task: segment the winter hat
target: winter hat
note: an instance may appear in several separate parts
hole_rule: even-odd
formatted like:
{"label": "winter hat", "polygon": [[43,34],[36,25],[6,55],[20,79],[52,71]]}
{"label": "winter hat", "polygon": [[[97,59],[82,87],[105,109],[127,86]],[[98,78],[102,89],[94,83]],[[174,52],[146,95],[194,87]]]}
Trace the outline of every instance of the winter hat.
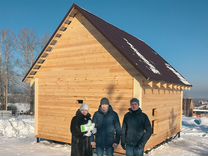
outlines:
{"label": "winter hat", "polygon": [[86,104],[82,104],[80,108],[81,111],[85,110],[89,111],[89,106]]}
{"label": "winter hat", "polygon": [[130,104],[131,104],[135,103],[139,105],[140,103],[140,102],[137,98],[133,98],[130,100]]}
{"label": "winter hat", "polygon": [[108,98],[105,97],[101,99],[100,104],[100,105],[107,104],[105,105],[110,105]]}

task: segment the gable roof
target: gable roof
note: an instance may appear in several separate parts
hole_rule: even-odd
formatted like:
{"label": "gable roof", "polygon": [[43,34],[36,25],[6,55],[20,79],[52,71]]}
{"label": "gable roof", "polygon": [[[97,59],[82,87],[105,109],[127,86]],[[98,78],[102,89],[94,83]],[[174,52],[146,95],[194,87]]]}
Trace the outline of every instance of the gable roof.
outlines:
{"label": "gable roof", "polygon": [[44,52],[54,37],[57,32],[60,28],[62,23],[64,23],[65,19],[71,14],[72,10],[73,9],[77,10],[104,36],[130,63],[144,76],[147,80],[154,81],[171,83],[186,86],[191,86],[191,84],[178,72],[168,63],[156,52],[149,46],[144,42],[122,30],[112,25],[100,18],[94,15],[74,4],[65,17],[55,32],[52,36],[48,43],[45,47],[24,78],[23,81],[30,75],[30,73],[37,62],[37,61]]}

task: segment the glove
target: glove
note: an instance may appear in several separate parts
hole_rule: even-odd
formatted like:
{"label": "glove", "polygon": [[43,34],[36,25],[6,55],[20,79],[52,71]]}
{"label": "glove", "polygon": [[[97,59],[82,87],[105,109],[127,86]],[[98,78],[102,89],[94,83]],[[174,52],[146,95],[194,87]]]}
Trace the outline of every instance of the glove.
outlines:
{"label": "glove", "polygon": [[89,137],[92,135],[92,134],[89,130],[88,132],[83,135]]}
{"label": "glove", "polygon": [[125,151],[126,149],[126,144],[121,144],[122,147]]}

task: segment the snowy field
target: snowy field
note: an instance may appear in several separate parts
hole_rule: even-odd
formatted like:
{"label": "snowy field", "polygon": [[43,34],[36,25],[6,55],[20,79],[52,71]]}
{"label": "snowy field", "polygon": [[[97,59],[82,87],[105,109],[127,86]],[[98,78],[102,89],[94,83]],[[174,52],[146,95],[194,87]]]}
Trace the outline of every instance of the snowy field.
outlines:
{"label": "snowy field", "polygon": [[[34,136],[34,119],[28,116],[21,116],[17,118],[12,118],[8,120],[0,120],[0,139],[1,137],[0,146],[0,155],[5,156],[23,156],[21,155],[30,156],[70,156],[70,145],[63,145],[59,144],[51,143],[47,141],[43,141],[40,143],[36,143]],[[174,140],[168,143],[164,144],[145,155],[146,156],[208,156],[208,118],[203,117],[200,122],[194,118],[183,117],[183,130],[181,134],[181,138],[174,139]]]}

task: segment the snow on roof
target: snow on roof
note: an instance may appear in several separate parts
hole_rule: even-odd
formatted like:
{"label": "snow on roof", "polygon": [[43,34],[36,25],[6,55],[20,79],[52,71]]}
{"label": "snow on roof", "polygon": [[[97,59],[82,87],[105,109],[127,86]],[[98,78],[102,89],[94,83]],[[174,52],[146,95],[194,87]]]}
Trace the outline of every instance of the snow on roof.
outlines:
{"label": "snow on roof", "polygon": [[186,79],[182,77],[182,75],[178,73],[175,69],[172,68],[170,64],[165,63],[166,67],[170,70],[179,78],[181,82],[187,85],[191,85],[190,84]]}
{"label": "snow on roof", "polygon": [[126,42],[131,48],[143,61],[144,62],[149,66],[148,70],[149,68],[152,72],[156,74],[160,74],[160,72],[155,68],[156,67],[152,65],[139,51],[125,38],[123,38]]}

